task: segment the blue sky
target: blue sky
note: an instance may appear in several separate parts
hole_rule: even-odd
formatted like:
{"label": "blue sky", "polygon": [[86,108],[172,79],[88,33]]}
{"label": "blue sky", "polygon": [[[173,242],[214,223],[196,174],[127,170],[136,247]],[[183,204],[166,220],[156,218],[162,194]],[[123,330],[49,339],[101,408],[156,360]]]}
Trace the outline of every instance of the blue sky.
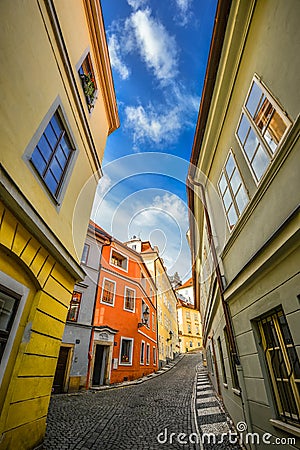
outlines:
{"label": "blue sky", "polygon": [[143,240],[150,240],[153,245],[158,245],[169,274],[178,271],[184,281],[190,276],[191,261],[186,235],[188,224],[185,183],[199,107],[217,0],[101,0],[121,125],[108,139],[103,162],[104,178],[100,181],[91,217],[107,231],[124,242],[134,235],[140,236]]}

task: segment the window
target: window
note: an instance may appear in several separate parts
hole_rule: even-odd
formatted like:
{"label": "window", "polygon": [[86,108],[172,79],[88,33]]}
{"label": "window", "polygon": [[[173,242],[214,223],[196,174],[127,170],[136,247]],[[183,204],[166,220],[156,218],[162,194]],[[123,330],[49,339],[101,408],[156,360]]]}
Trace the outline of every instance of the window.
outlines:
{"label": "window", "polygon": [[82,299],[82,293],[81,293],[74,291],[72,297],[69,308],[67,318],[68,322],[69,321],[77,322],[78,318],[79,311],[80,307],[81,297]]}
{"label": "window", "polygon": [[194,314],[194,319],[195,323],[199,323],[198,317],[197,314]]}
{"label": "window", "polygon": [[188,333],[191,333],[191,326],[192,325],[188,324]]}
{"label": "window", "polygon": [[150,363],[150,346],[147,342],[146,351],[146,365],[149,365]]}
{"label": "window", "polygon": [[200,334],[199,330],[199,326],[196,326],[196,334],[200,335],[198,334]]}
{"label": "window", "polygon": [[258,183],[265,172],[270,162],[272,157],[277,150],[291,124],[278,105],[255,76],[248,95],[242,110],[242,114],[237,129],[237,137],[254,176]]}
{"label": "window", "polygon": [[230,152],[225,165],[222,172],[218,185],[222,200],[229,226],[230,229],[233,228],[237,221],[239,216],[241,215],[245,208],[249,200],[249,198],[246,191],[241,177],[234,158],[232,153]]}
{"label": "window", "polygon": [[153,347],[153,365],[156,365],[157,363],[157,356],[156,347]]}
{"label": "window", "polygon": [[190,313],[188,310],[186,313],[186,319],[190,321],[191,318]]}
{"label": "window", "polygon": [[127,271],[128,263],[128,258],[114,250],[112,250],[111,255],[111,259],[110,263],[113,265],[118,267],[126,271]]}
{"label": "window", "polygon": [[224,333],[227,351],[229,360],[230,370],[232,378],[232,388],[238,390],[240,390],[239,384],[237,371],[235,362],[233,354],[230,347],[227,329],[225,326],[224,331]]}
{"label": "window", "polygon": [[220,337],[218,337],[217,342],[218,342],[218,346],[220,358],[221,366],[223,381],[224,384],[227,384],[227,379],[225,366],[223,352],[222,348],[221,341]]}
{"label": "window", "polygon": [[0,285],[0,361],[1,361],[12,327],[16,314],[21,297],[8,289]]}
{"label": "window", "polygon": [[74,150],[58,112],[56,112],[51,119],[31,156],[30,161],[42,179],[52,196],[57,200],[63,184],[68,166],[70,162]]}
{"label": "window", "polygon": [[121,337],[120,352],[120,364],[123,365],[132,365],[133,342],[133,338],[125,338]]}
{"label": "window", "polygon": [[143,340],[141,343],[140,361],[140,364],[144,364],[145,350],[145,343]]}
{"label": "window", "polygon": [[259,320],[258,324],[268,370],[279,415],[285,422],[292,422],[299,425],[300,421],[300,400],[299,396],[300,390],[300,370],[299,359],[297,354],[286,318],[281,308],[271,314]]}
{"label": "window", "polygon": [[133,312],[135,309],[135,290],[131,289],[132,288],[125,287],[124,304],[124,308],[125,310]]}
{"label": "window", "polygon": [[193,346],[193,342],[191,341],[189,341],[189,345],[191,349]]}
{"label": "window", "polygon": [[81,81],[83,90],[86,100],[89,111],[91,111],[94,106],[94,103],[96,99],[97,86],[93,69],[92,67],[90,55],[88,54],[84,60],[78,71]]}
{"label": "window", "polygon": [[86,244],[84,244],[84,247],[82,255],[81,262],[83,264],[87,264],[88,257],[90,248],[90,245]]}
{"label": "window", "polygon": [[115,288],[115,282],[107,279],[105,278],[103,282],[102,294],[101,298],[101,302],[104,303],[114,306]]}

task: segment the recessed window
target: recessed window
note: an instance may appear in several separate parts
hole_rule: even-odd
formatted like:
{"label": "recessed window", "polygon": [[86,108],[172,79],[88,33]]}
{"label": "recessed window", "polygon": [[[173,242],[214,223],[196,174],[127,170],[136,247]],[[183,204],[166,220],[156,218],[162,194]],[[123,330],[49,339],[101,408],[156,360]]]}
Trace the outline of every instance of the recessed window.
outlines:
{"label": "recessed window", "polygon": [[150,363],[150,346],[147,342],[146,349],[146,365],[149,365]]}
{"label": "recessed window", "polygon": [[84,244],[84,247],[82,255],[81,262],[83,264],[87,264],[88,258],[90,247],[90,245],[86,244]]}
{"label": "recessed window", "polygon": [[124,309],[133,312],[135,309],[135,290],[127,287],[125,288],[124,303]]}
{"label": "recessed window", "polygon": [[300,368],[298,355],[294,344],[287,321],[281,308],[266,317],[260,319],[258,323],[265,357],[270,377],[271,384],[273,388],[274,396],[279,415],[282,420],[299,425],[300,421]]}
{"label": "recessed window", "polygon": [[63,123],[58,112],[56,112],[53,116],[42,135],[31,156],[30,161],[45,184],[47,188],[54,198],[57,199],[61,190],[72,155],[74,153],[74,149],[71,143]]}
{"label": "recessed window", "polygon": [[114,306],[115,290],[115,282],[105,278],[103,281],[102,293],[101,298],[101,302],[107,304]]}
{"label": "recessed window", "polygon": [[0,287],[0,361],[1,361],[11,330],[16,314],[21,297],[7,289],[1,286]]}
{"label": "recessed window", "polygon": [[82,293],[77,292],[73,292],[72,298],[70,304],[68,312],[67,319],[69,321],[77,322],[80,306],[82,295]]}
{"label": "recessed window", "polygon": [[259,182],[261,178],[264,174],[274,154],[277,150],[291,124],[289,120],[275,101],[256,77],[255,77],[252,82],[246,101],[242,109],[242,113],[237,130],[237,137],[256,181]]}
{"label": "recessed window", "polygon": [[111,255],[111,259],[110,263],[115,266],[127,271],[128,267],[128,258],[118,252],[114,250],[112,250]]}
{"label": "recessed window", "polygon": [[140,359],[140,364],[144,364],[145,354],[145,343],[143,340],[141,343]]}
{"label": "recessed window", "polygon": [[236,366],[234,356],[230,347],[229,339],[227,329],[225,326],[224,330],[224,334],[226,345],[229,362],[231,375],[232,379],[232,388],[237,390],[241,390],[240,389],[238,378],[238,375]]}
{"label": "recessed window", "polygon": [[94,105],[96,99],[97,87],[95,76],[92,66],[90,55],[88,54],[84,60],[78,72],[81,80],[83,90],[86,100],[89,111],[91,111]]}
{"label": "recessed window", "polygon": [[120,350],[120,364],[123,365],[132,365],[133,342],[133,338],[125,338],[121,337]]}
{"label": "recessed window", "polygon": [[193,346],[193,342],[191,340],[189,343],[190,348],[194,347]]}
{"label": "recessed window", "polygon": [[227,384],[227,377],[226,372],[224,359],[222,346],[220,337],[217,338],[219,352],[221,365],[222,375],[224,385],[225,384]]}
{"label": "recessed window", "polygon": [[191,325],[189,324],[187,325],[188,329],[188,333],[191,333]]}
{"label": "recessed window", "polygon": [[189,311],[187,311],[186,314],[186,319],[190,321],[191,320],[191,316]]}
{"label": "recessed window", "polygon": [[157,363],[157,352],[156,347],[153,347],[153,365],[156,365]]}
{"label": "recessed window", "polygon": [[241,215],[245,208],[249,200],[249,199],[236,163],[232,153],[230,152],[225,165],[222,172],[218,185],[227,219],[230,229],[233,228],[237,221],[239,216]]}

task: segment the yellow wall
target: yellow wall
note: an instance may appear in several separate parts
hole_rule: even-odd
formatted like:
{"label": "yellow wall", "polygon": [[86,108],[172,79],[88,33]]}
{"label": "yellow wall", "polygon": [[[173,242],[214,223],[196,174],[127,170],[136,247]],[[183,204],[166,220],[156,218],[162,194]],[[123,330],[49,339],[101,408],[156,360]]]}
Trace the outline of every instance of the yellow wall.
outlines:
{"label": "yellow wall", "polygon": [[[180,351],[183,353],[187,351],[186,348],[189,351],[202,348],[202,329],[201,324],[200,315],[199,311],[186,307],[182,306],[178,306],[177,317],[178,315],[178,324],[180,344]],[[192,348],[190,345],[190,341],[192,341]],[[190,325],[190,333],[188,325]]]}
{"label": "yellow wall", "polygon": [[[75,246],[80,258],[97,182],[93,175],[96,169],[89,147],[87,129],[80,116],[66,71],[56,43],[47,12],[42,1],[41,12],[36,1],[25,2],[18,0],[13,2],[6,0],[0,3],[0,15],[3,23],[8,24],[0,28],[0,39],[2,46],[0,65],[6,69],[1,71],[1,162],[12,178],[40,215],[59,238],[73,257],[78,258],[73,242],[75,237]],[[52,104],[58,97],[66,116],[76,144],[76,161],[62,203],[58,207],[50,199],[42,184],[29,166],[24,154]],[[96,101],[94,110],[89,114],[85,102],[76,66],[88,48],[93,56],[82,1],[73,2],[71,10],[68,1],[58,1],[56,5],[59,19],[78,90],[97,151],[99,159],[102,160],[108,129],[108,124],[101,93]],[[73,234],[72,229],[73,214],[78,198],[80,202],[74,220],[81,233]],[[86,181],[92,178],[81,201],[80,195]]]}
{"label": "yellow wall", "polygon": [[69,303],[75,281],[51,256],[45,249],[13,215],[10,211],[1,204],[0,213],[2,220],[0,231],[1,248],[0,253],[0,270],[29,289],[29,293],[20,320],[19,325],[8,360],[0,391],[0,434],[4,434],[1,444],[1,448],[18,449],[27,449],[42,440],[45,429],[46,418],[55,368]]}

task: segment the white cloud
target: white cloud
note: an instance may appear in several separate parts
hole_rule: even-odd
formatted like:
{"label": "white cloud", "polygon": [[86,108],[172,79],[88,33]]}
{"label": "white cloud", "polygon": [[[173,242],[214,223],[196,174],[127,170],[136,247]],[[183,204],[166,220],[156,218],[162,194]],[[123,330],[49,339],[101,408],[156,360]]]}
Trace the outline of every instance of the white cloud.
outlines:
{"label": "white cloud", "polygon": [[157,208],[169,214],[175,221],[181,225],[185,225],[188,226],[188,220],[187,207],[183,201],[179,197],[174,194],[170,193],[166,193],[162,196],[157,195],[153,201],[153,207]]}
{"label": "white cloud", "polygon": [[199,107],[199,97],[193,95],[187,92],[184,87],[172,83],[166,103],[153,105],[149,104],[145,107],[141,105],[135,106],[129,106],[125,107],[125,115],[126,119],[125,126],[133,131],[134,144],[141,143],[148,141],[157,145],[174,142],[185,127],[194,126],[194,124]]}
{"label": "white cloud", "polygon": [[177,49],[175,39],[173,36],[169,35],[162,23],[152,17],[150,8],[146,8],[145,10],[139,10],[133,13],[126,22],[126,28],[132,28],[134,32],[137,47],[143,60],[149,69],[153,71],[156,78],[162,82],[172,79],[177,75]]}
{"label": "white cloud", "polygon": [[177,23],[182,26],[184,26],[188,23],[191,18],[192,15],[190,9],[193,0],[175,0],[177,8],[178,8],[178,16]]}
{"label": "white cloud", "polygon": [[108,42],[108,43],[110,58],[111,64],[114,69],[118,72],[120,76],[123,80],[128,79],[129,75],[130,75],[130,71],[127,66],[123,63],[120,55],[121,55],[120,47],[119,43],[115,34],[113,34],[109,37]]}
{"label": "white cloud", "polygon": [[96,195],[100,195],[101,196],[106,193],[109,187],[110,187],[112,183],[110,177],[106,174],[104,174],[100,180],[98,184]]}
{"label": "white cloud", "polygon": [[147,0],[127,0],[127,2],[129,5],[130,6],[135,10],[139,9],[141,7],[145,4]]}

